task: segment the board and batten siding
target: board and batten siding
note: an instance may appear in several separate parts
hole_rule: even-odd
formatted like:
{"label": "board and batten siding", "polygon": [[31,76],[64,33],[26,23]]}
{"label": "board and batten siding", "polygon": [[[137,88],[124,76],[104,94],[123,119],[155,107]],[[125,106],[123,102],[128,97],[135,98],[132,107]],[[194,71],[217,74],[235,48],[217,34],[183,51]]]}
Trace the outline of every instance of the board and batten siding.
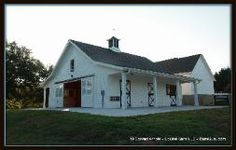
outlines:
{"label": "board and batten siding", "polygon": [[[211,74],[202,57],[202,55],[197,62],[192,72],[191,73],[190,77],[192,77],[197,78],[202,80],[197,86],[197,90],[198,94],[203,94],[210,95],[214,94],[214,79]],[[193,83],[184,83],[186,84],[182,84],[182,91],[183,95],[193,95],[194,93],[194,87]]]}
{"label": "board and batten siding", "polygon": [[[110,101],[110,97],[113,96],[120,96],[120,86],[121,74],[119,71],[115,71],[107,68],[99,68],[101,69],[103,73],[101,78],[100,83],[98,89],[102,89],[105,90],[104,104],[104,108],[120,108],[120,101]],[[148,83],[152,83],[152,76],[141,76],[137,74],[133,75],[127,75],[127,80],[130,80],[131,84],[131,107],[149,107],[148,104]],[[158,79],[157,82],[157,94],[158,98],[156,107],[163,106],[170,106],[171,100],[169,96],[170,95],[166,95],[166,84],[170,84],[175,85],[176,81],[175,80],[167,79]],[[100,92],[97,93],[98,97],[98,102],[100,106],[102,105],[101,96]],[[182,98],[182,94],[180,97]]]}
{"label": "board and batten siding", "polygon": [[[56,97],[56,88],[62,88],[62,94],[63,92],[64,93],[63,84],[64,83],[56,84],[54,83],[60,81],[83,76],[90,75],[95,73],[94,71],[95,65],[92,61],[87,58],[86,58],[85,54],[82,53],[82,51],[78,50],[78,48],[73,45],[69,43],[65,49],[63,56],[60,60],[59,59],[58,65],[54,73],[56,73],[54,75],[47,84],[48,85],[46,86],[50,88],[49,101],[49,107],[63,107],[63,98],[64,94],[61,97]],[[73,58],[74,60],[74,72],[70,72],[70,62]],[[85,100],[82,94],[82,84],[81,86],[81,101],[82,107],[85,102],[82,100]],[[91,78],[87,80],[91,80],[93,82],[92,85],[93,89],[95,87],[94,83],[96,83],[94,80],[97,78],[93,77],[89,77]],[[92,101],[94,101],[94,97],[93,95],[89,97],[93,99]],[[85,78],[81,81],[86,80]],[[74,76],[72,78],[71,74],[72,75]],[[93,94],[93,90],[92,93],[90,94]]]}
{"label": "board and batten siding", "polygon": [[[111,101],[110,98],[112,96],[120,96],[120,92],[121,68],[111,67],[97,63],[92,60],[84,53],[77,47],[70,43],[68,43],[63,54],[62,53],[63,57],[60,58],[53,77],[49,80],[46,86],[50,88],[49,103],[49,107],[63,107],[63,100],[64,94],[63,83],[55,84],[55,82],[61,81],[73,78],[94,74],[94,77],[85,78],[81,79],[81,107],[88,107],[101,108],[104,106],[104,108],[120,108],[120,101]],[[142,75],[133,73],[133,75],[128,74],[126,79],[131,81],[131,107],[148,107],[148,83],[152,83],[153,77],[149,75]],[[176,81],[171,79],[157,78],[157,99],[156,106],[170,106],[171,100],[169,96],[170,95],[166,95],[166,84],[171,84],[175,85]],[[91,90],[91,95],[84,95],[84,84],[88,82],[92,83]],[[70,72],[70,61],[74,58],[74,72]],[[56,97],[56,91],[57,87],[62,89],[62,94],[60,97]],[[104,98],[104,104],[103,106],[101,91],[103,90],[105,91]],[[85,101],[88,99],[92,101]]]}
{"label": "board and batten siding", "polygon": [[[119,81],[118,84],[116,80],[110,80],[110,76],[114,74],[115,74],[119,75],[121,71],[116,69],[109,68],[101,65],[96,65],[96,84],[95,82],[96,87],[94,87],[94,96],[96,97],[94,103],[96,108],[103,108],[101,107],[108,108],[119,108],[120,103],[116,101],[110,101],[110,96],[119,96],[119,93],[113,91],[117,91],[118,88],[119,90]],[[104,98],[104,104],[102,107],[102,98],[101,91],[103,90],[105,91]]]}
{"label": "board and batten siding", "polygon": [[[157,96],[158,96],[156,104],[157,107],[162,106],[170,106],[171,101],[172,101],[169,95],[166,94],[166,86],[167,84],[176,85],[176,81],[172,79],[169,79],[157,78]],[[182,95],[180,92],[180,99],[182,99]]]}

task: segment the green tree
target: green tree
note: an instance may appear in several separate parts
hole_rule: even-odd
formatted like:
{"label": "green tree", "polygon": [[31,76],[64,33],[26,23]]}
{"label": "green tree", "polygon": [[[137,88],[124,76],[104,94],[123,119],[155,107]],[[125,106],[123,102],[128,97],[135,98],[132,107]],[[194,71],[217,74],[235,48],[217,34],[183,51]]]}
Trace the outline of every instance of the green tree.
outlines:
{"label": "green tree", "polygon": [[8,43],[7,41],[6,46],[6,87],[7,91],[6,95],[8,100],[13,98],[19,100],[25,100],[42,101],[43,97],[43,90],[41,86],[40,88],[40,83],[47,78],[50,73],[52,70],[53,66],[51,66],[47,69],[43,64],[43,63],[36,59],[31,56],[31,50],[27,48],[24,46],[20,46],[15,42]]}
{"label": "green tree", "polygon": [[214,87],[216,92],[231,92],[231,70],[228,66],[227,68],[223,68],[218,72],[216,72],[214,76],[216,80],[214,83]]}

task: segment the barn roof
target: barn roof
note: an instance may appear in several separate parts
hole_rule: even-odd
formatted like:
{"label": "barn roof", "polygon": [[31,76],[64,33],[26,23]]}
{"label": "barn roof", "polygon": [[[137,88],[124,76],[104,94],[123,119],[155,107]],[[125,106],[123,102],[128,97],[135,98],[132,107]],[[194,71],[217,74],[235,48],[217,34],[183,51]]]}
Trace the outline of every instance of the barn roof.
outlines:
{"label": "barn roof", "polygon": [[189,57],[175,58],[166,60],[157,62],[155,63],[157,67],[161,67],[164,68],[172,73],[190,72],[194,69],[194,67],[196,64],[198,60],[201,55],[202,54],[196,54],[198,55],[187,56]]}
{"label": "barn roof", "polygon": [[157,71],[155,72],[171,73],[169,74],[184,72],[191,72],[196,64],[201,54],[194,55],[186,57],[180,58],[175,58],[157,62],[155,63],[145,57],[143,57],[127,53],[121,52],[115,52],[107,48],[105,48],[85,43],[73,40],[70,40],[92,59],[95,61],[106,63],[118,66],[134,68],[146,70]]}
{"label": "barn roof", "polygon": [[156,65],[155,63],[148,59],[147,58],[131,54],[122,52],[115,52],[107,48],[105,48],[77,41],[73,40],[69,40],[72,42],[77,46],[92,59],[95,61],[106,63],[114,65],[123,67],[127,67],[145,70],[156,71],[156,72],[167,73],[171,74],[170,72],[161,66]]}
{"label": "barn roof", "polygon": [[[121,52],[115,52],[107,48],[105,48],[85,43],[73,40],[69,40],[70,42],[74,44],[78,47],[89,57],[93,60],[95,61],[113,65],[117,66],[130,68],[144,70],[149,71],[153,71],[159,73],[163,73],[173,75],[176,73],[183,72],[188,72],[192,71],[197,61],[201,55],[201,54],[191,56],[182,58],[176,58],[162,61],[158,62],[155,63],[145,57],[143,57],[127,53]],[[53,71],[48,78],[44,81],[42,85],[45,85],[52,77],[55,73],[55,71],[58,65],[58,63],[57,63]],[[60,60],[64,52],[63,50],[63,52],[59,59]]]}

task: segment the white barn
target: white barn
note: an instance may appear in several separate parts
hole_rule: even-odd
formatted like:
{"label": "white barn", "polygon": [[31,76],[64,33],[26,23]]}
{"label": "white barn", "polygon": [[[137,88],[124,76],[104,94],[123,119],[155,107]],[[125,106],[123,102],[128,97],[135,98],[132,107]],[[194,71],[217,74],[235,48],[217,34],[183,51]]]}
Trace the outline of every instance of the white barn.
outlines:
{"label": "white barn", "polygon": [[[193,101],[194,89],[198,90],[197,91],[198,95],[200,98],[202,104],[208,105],[213,103],[214,101],[213,95],[214,93],[214,83],[215,79],[208,64],[207,63],[203,55],[199,54],[195,55],[181,58],[177,58],[161,61],[155,63],[160,67],[165,68],[172,73],[178,75],[182,75],[188,77],[196,78],[201,79],[201,81],[195,89],[193,83],[185,83],[181,84],[182,88],[182,91],[183,99],[186,99],[186,101],[191,101],[191,98]],[[189,104],[189,102],[186,103]]]}
{"label": "white barn", "polygon": [[[201,92],[201,88],[205,88],[212,87],[212,80],[205,81],[204,74],[202,76],[198,71],[191,71],[190,75],[186,75],[182,72],[177,73],[170,70],[159,62],[155,63],[144,57],[121,52],[119,48],[119,39],[113,37],[108,40],[108,48],[104,48],[72,40],[69,39],[53,71],[43,84],[44,88],[44,102],[43,107],[82,107],[105,108],[121,108],[125,109],[131,107],[148,107],[171,106],[182,105],[182,93],[188,93],[193,95],[194,104],[199,106],[198,97],[198,91]],[[199,55],[199,63],[193,64],[201,69],[202,62],[206,63],[202,55]],[[201,82],[204,83],[200,89],[196,86],[201,85]],[[214,89],[210,89],[208,94],[211,94]],[[210,75],[208,79],[212,79]]]}

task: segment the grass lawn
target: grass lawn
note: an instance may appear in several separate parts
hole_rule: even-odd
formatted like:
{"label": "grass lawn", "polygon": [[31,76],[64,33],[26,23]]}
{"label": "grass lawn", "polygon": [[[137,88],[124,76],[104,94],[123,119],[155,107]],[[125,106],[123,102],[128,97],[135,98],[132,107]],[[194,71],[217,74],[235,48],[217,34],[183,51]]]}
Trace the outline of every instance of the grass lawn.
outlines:
{"label": "grass lawn", "polygon": [[[97,144],[95,145],[104,144],[136,144],[134,145],[143,144],[158,144],[171,145],[175,144],[179,145],[192,144],[210,145],[213,144],[222,145],[231,143],[231,133],[230,108],[224,108],[220,109],[199,110],[184,112],[174,112],[133,117],[109,117],[103,116],[69,112],[43,111],[37,111],[7,110],[7,144],[11,145],[14,144],[50,144],[65,145],[72,144],[76,145],[83,144]],[[204,139],[192,141],[187,139],[200,138],[219,138],[218,141],[203,141]],[[146,137],[154,138],[147,141],[139,138],[145,138]],[[182,141],[179,141],[180,137],[187,138]],[[170,138],[178,138],[176,139],[172,139],[172,142]],[[133,136],[135,140],[131,140]],[[227,139],[225,141],[222,137]],[[156,138],[162,138],[161,140]]]}

